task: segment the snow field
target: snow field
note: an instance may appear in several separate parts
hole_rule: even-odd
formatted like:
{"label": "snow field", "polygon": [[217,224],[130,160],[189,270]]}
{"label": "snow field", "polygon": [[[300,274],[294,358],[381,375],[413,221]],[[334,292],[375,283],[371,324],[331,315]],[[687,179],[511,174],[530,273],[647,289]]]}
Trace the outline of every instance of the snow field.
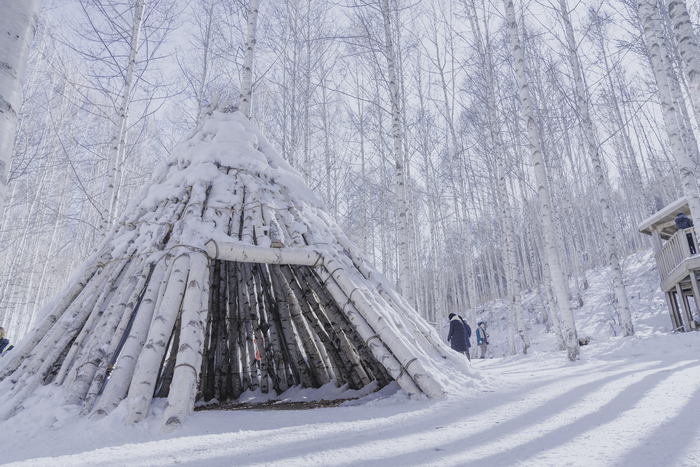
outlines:
{"label": "snow field", "polygon": [[[585,305],[575,311],[580,336],[591,335],[591,344],[581,348],[581,358],[575,362],[568,361],[565,352],[555,351],[556,341],[543,325],[532,324],[530,333],[535,345],[529,354],[473,361],[472,368],[484,377],[479,384],[451,394],[439,401],[410,402],[395,383],[374,394],[353,394],[328,386],[315,391],[294,389],[282,396],[292,401],[353,396],[361,399],[344,403],[341,407],[298,411],[253,410],[196,412],[181,429],[167,436],[158,436],[164,401],[154,402],[149,418],[133,426],[122,423],[126,410],[121,406],[100,422],[85,420],[69,409],[59,417],[45,416],[47,399],[7,421],[0,421],[0,461],[12,466],[156,466],[177,465],[200,466],[534,466],[579,466],[584,467],[631,466],[696,467],[700,465],[700,429],[697,406],[700,396],[700,333],[669,334],[670,320],[665,309],[651,255],[645,252],[628,259],[625,271],[637,335],[628,339],[614,336],[614,313],[604,269],[589,272],[590,287],[584,294]],[[489,305],[494,356],[507,341],[498,324],[505,307],[497,303]],[[248,393],[249,400],[265,400],[262,394]]]}

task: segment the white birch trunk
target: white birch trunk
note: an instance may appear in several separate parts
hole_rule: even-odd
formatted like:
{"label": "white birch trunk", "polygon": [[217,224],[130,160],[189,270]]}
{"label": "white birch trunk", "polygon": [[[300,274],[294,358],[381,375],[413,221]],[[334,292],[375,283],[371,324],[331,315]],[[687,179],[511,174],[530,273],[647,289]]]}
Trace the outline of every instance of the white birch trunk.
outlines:
{"label": "white birch trunk", "polygon": [[482,41],[476,9],[472,1],[470,13],[472,27],[485,76],[488,116],[491,140],[494,147],[497,166],[498,187],[503,227],[505,235],[504,243],[505,249],[505,266],[507,273],[507,281],[509,308],[508,338],[511,355],[516,354],[513,332],[513,328],[515,324],[514,312],[517,316],[518,333],[523,343],[523,353],[526,354],[530,344],[529,338],[525,329],[521,299],[522,290],[519,271],[517,265],[515,247],[515,234],[506,180],[505,155],[497,110],[498,109],[495,94],[495,84],[491,59],[490,42],[487,29],[485,33],[486,49]]}
{"label": "white birch trunk", "polygon": [[208,18],[204,48],[204,54],[202,66],[202,71],[200,87],[197,99],[197,115],[195,121],[195,125],[199,124],[200,117],[202,114],[202,108],[204,100],[204,96],[206,88],[208,73],[210,46],[212,34],[212,27],[214,19],[214,11],[216,0],[211,0],[208,14]]}
{"label": "white birch trunk", "polygon": [[[185,291],[187,275],[190,263],[188,254],[181,254],[175,260],[165,293],[157,314],[152,321],[144,347],[138,357],[129,387],[127,400],[128,408],[128,414],[125,420],[128,423],[134,423],[146,417],[148,413],[158,374],[158,368],[161,363],[180,308]],[[92,417],[99,417],[108,413],[110,407],[100,404]]]}
{"label": "white birch trunk", "polygon": [[13,375],[17,382],[9,396],[14,400],[9,410],[3,415],[3,419],[8,419],[24,408],[22,404],[46,378],[49,372],[64,350],[82,328],[94,308],[101,306],[110,293],[112,284],[119,276],[124,264],[124,263],[113,269],[114,274],[110,274],[108,279],[100,282],[100,286],[87,300],[78,302],[54,327],[52,331],[37,347],[36,351],[26,363]]}
{"label": "white birch trunk", "polygon": [[136,58],[139,46],[139,37],[142,24],[145,5],[145,0],[137,0],[134,9],[134,14],[131,34],[130,53],[121,98],[120,106],[117,110],[117,115],[114,123],[112,137],[110,144],[109,166],[107,177],[107,186],[102,203],[100,231],[100,237],[98,244],[106,235],[116,208],[116,203],[113,203],[116,190],[117,176],[117,167],[120,151],[120,146],[126,130],[126,123],[128,115]]}
{"label": "white birch trunk", "polygon": [[401,119],[399,109],[399,92],[395,69],[393,44],[388,2],[387,0],[382,0],[382,12],[384,20],[385,42],[386,54],[389,78],[389,90],[391,99],[392,117],[392,128],[395,157],[395,176],[399,243],[399,275],[402,294],[408,301],[412,301],[411,292],[411,281],[408,239],[408,225],[406,201],[405,186],[404,182]]}
{"label": "white birch trunk", "polygon": [[35,373],[43,361],[47,359],[49,354],[69,330],[75,327],[77,320],[81,320],[85,313],[89,313],[97,302],[104,300],[112,284],[119,276],[120,272],[124,266],[124,262],[113,263],[104,270],[101,275],[94,279],[90,283],[66,310],[56,324],[52,326],[38,344],[34,347],[22,365],[12,374],[12,381],[18,381],[24,377],[26,372],[30,375]]}
{"label": "white birch trunk", "polygon": [[663,52],[663,44],[659,37],[658,12],[655,4],[648,0],[637,0],[638,13],[644,29],[644,34],[659,92],[663,116],[672,152],[679,170],[684,194],[687,197],[692,219],[700,219],[700,199],[698,192],[697,180],[694,171],[694,164],[686,150],[681,137],[677,114],[674,105],[666,72],[668,65],[667,58]]}
{"label": "white birch trunk", "polygon": [[22,83],[24,79],[29,53],[38,23],[38,19],[42,4],[42,0],[20,0],[22,1],[4,2],[0,22],[0,77],[0,225],[5,225],[2,221],[3,217],[8,175],[11,163],[17,123],[18,113],[22,100]]}
{"label": "white birch trunk", "polygon": [[517,74],[521,105],[526,120],[534,171],[536,180],[541,219],[545,237],[545,246],[555,291],[557,295],[558,305],[562,315],[562,331],[569,359],[575,361],[579,352],[579,347],[572,308],[568,298],[566,279],[562,271],[557,246],[549,192],[549,186],[532,102],[530,97],[528,81],[525,68],[525,60],[518,33],[518,28],[515,15],[514,0],[503,0],[506,11],[506,16],[509,28],[511,45]]}
{"label": "white birch trunk", "polygon": [[207,322],[208,306],[209,275],[208,260],[205,254],[195,254],[191,261],[188,282],[182,305],[182,315],[179,345],[176,362],[167,403],[164,410],[161,434],[168,433],[181,426],[187,416],[193,412],[199,374],[202,362],[203,348],[203,329]]}
{"label": "white birch trunk", "polygon": [[251,118],[252,84],[252,79],[256,40],[256,34],[258,10],[259,0],[250,0],[247,25],[247,32],[245,48],[245,55],[242,73],[240,100],[239,109],[247,118]]}
{"label": "white birch trunk", "polygon": [[279,323],[281,327],[280,331],[285,344],[292,369],[296,369],[300,382],[303,387],[314,387],[314,379],[310,369],[306,362],[300,349],[295,334],[288,299],[289,295],[282,283],[283,276],[279,270],[279,266],[270,266],[272,284],[275,291],[275,297],[279,313]]}
{"label": "white birch trunk", "polygon": [[689,95],[696,115],[700,114],[700,48],[687,9],[685,0],[667,0],[669,15],[671,19],[677,42],[678,51],[685,65],[685,72],[688,78],[689,84]]}
{"label": "white birch trunk", "polygon": [[360,254],[343,233],[338,230],[334,232],[338,241],[349,254],[353,264],[364,278],[371,283],[376,284],[376,290],[379,296],[385,303],[389,305],[405,319],[409,331],[416,336],[416,342],[420,342],[422,338],[429,343],[428,349],[435,352],[437,357],[450,359],[456,363],[463,364],[463,359],[454,358],[452,353],[447,351],[447,349],[434,329],[422,320],[412,318],[414,314],[410,304],[401,296],[397,294],[391,289],[384,288],[381,283],[387,279],[380,276],[378,272],[362,258]]}
{"label": "white birch trunk", "polygon": [[577,103],[579,114],[587,142],[587,148],[594,169],[596,189],[603,218],[603,232],[616,295],[619,307],[622,327],[624,336],[634,335],[634,330],[630,311],[615,243],[615,234],[612,224],[613,216],[608,197],[606,175],[601,166],[596,135],[589,112],[589,105],[584,86],[583,77],[578,58],[573,28],[569,16],[567,0],[560,0],[561,15],[564,23],[567,41],[570,62],[576,87]]}

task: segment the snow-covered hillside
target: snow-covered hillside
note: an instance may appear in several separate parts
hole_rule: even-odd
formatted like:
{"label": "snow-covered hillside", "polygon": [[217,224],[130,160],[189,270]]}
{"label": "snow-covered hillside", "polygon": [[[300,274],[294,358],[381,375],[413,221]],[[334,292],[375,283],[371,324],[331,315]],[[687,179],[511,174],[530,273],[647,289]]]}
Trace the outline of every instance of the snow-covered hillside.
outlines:
{"label": "snow-covered hillside", "polygon": [[[122,406],[100,422],[85,420],[69,409],[59,419],[46,415],[41,406],[29,407],[11,420],[0,422],[0,462],[21,466],[181,465],[204,466],[258,466],[423,465],[446,466],[700,466],[700,427],[697,423],[697,403],[700,398],[700,333],[669,334],[670,322],[650,252],[643,252],[625,260],[625,278],[631,300],[636,336],[627,338],[618,337],[611,289],[605,268],[589,272],[590,288],[584,293],[584,307],[575,310],[580,337],[591,336],[591,344],[582,348],[579,361],[571,363],[564,352],[556,352],[556,339],[542,324],[532,323],[530,330],[533,346],[528,355],[501,357],[507,346],[503,303],[492,304],[480,316],[489,322],[494,358],[474,361],[473,366],[484,379],[439,401],[410,402],[395,385],[337,407],[300,411],[255,410],[196,412],[181,430],[159,437],[161,404],[153,405],[151,417],[134,426],[124,425]],[[293,391],[287,394],[292,401],[336,397],[329,388],[315,391]],[[537,298],[528,295],[527,306],[534,311]]]}
{"label": "snow-covered hillside", "polygon": [[[636,334],[641,335],[670,332],[672,328],[664,296],[659,287],[659,277],[652,250],[646,250],[626,258],[622,263],[624,270],[624,278]],[[583,293],[584,305],[574,310],[579,338],[591,337],[594,344],[621,335],[620,321],[609,268],[597,268],[586,273],[590,288]],[[489,357],[503,357],[508,355],[507,326],[507,303],[504,299],[478,306],[477,321],[486,321],[490,336]],[[547,332],[547,326],[543,324],[541,303],[533,291],[523,295],[523,304],[527,326],[532,342],[532,349],[542,351],[550,351],[556,347],[556,338],[553,332]],[[516,336],[516,349],[521,352],[520,339]]]}

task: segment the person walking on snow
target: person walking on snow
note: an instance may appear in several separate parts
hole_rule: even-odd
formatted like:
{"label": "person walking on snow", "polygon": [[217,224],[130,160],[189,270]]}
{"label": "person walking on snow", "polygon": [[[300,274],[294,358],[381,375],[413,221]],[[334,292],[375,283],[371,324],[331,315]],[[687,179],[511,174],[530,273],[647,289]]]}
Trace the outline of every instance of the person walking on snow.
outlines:
{"label": "person walking on snow", "polygon": [[453,313],[449,313],[448,317],[450,320],[450,326],[447,338],[447,340],[450,344],[452,349],[467,356],[470,360],[469,353],[470,343],[467,336],[467,327],[460,317]]}
{"label": "person walking on snow", "polygon": [[485,328],[486,324],[483,322],[479,322],[476,333],[477,335],[477,344],[481,350],[481,354],[480,359],[484,359],[486,354],[489,334],[487,333]]}

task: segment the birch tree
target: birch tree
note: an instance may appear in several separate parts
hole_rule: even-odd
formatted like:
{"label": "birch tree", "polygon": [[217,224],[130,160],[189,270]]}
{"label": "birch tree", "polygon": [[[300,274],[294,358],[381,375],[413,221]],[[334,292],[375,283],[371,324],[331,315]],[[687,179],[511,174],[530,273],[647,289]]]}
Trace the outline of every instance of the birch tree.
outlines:
{"label": "birch tree", "polygon": [[[514,241],[515,235],[513,224],[510,202],[506,183],[505,154],[499,120],[493,71],[492,54],[489,47],[490,43],[487,18],[483,19],[485,29],[483,39],[474,0],[470,0],[469,4],[464,0],[464,5],[467,10],[483,74],[485,79],[488,122],[492,146],[494,150],[497,168],[499,203],[501,207],[501,216],[505,238],[501,245],[505,246],[505,259],[508,276],[507,282],[509,310],[515,309],[518,332],[523,344],[523,353],[527,353],[530,343],[525,327],[522,307],[520,269],[517,265]],[[515,354],[515,346],[511,343],[511,355]]]}
{"label": "birch tree", "polygon": [[381,12],[383,17],[385,38],[385,54],[388,71],[388,84],[391,104],[392,132],[394,145],[395,167],[396,201],[397,206],[398,226],[399,273],[402,295],[410,302],[412,301],[411,292],[411,277],[408,240],[408,225],[404,174],[403,145],[402,138],[401,117],[399,108],[400,104],[399,88],[396,75],[395,57],[393,44],[390,11],[387,0],[381,0]]}
{"label": "birch tree", "polygon": [[251,118],[252,91],[253,81],[253,65],[255,53],[256,35],[257,21],[259,0],[250,0],[247,22],[247,29],[245,51],[245,57],[242,70],[241,87],[241,91],[239,109],[246,117]]}
{"label": "birch tree", "polygon": [[687,9],[685,0],[667,0],[669,15],[671,19],[677,42],[678,51],[685,64],[685,69],[690,85],[690,90],[689,94],[696,116],[700,114],[700,50],[696,36]]}
{"label": "birch tree", "polygon": [[11,162],[18,112],[22,96],[22,84],[25,74],[28,57],[37,26],[42,0],[24,0],[19,2],[5,3],[0,19],[0,61],[3,65],[0,69],[0,225],[4,224],[3,220],[8,176]]}
{"label": "birch tree", "polygon": [[679,170],[684,194],[687,198],[692,217],[700,220],[700,199],[696,176],[694,172],[694,164],[682,141],[677,114],[671,94],[670,85],[667,77],[668,59],[663,41],[659,36],[658,11],[655,3],[649,0],[638,0],[637,4],[639,17],[642,23],[647,46],[649,53],[661,103],[663,117],[672,152]]}
{"label": "birch tree", "polygon": [[131,29],[129,53],[120,101],[116,116],[113,121],[113,130],[110,142],[109,166],[107,176],[107,185],[101,208],[100,239],[104,238],[111,224],[111,220],[114,216],[117,175],[120,153],[125,143],[125,131],[128,115],[136,63],[136,57],[139,47],[139,38],[143,21],[145,0],[137,0],[134,6],[132,25]]}
{"label": "birch tree", "polygon": [[569,59],[576,90],[578,114],[583,128],[589,154],[593,167],[596,189],[603,218],[603,232],[617,300],[620,312],[621,322],[624,336],[634,335],[634,330],[616,247],[615,242],[615,233],[612,225],[613,215],[608,198],[606,174],[602,169],[595,129],[590,116],[589,105],[584,86],[584,80],[579,61],[576,42],[573,27],[570,20],[567,0],[560,0],[560,14],[564,26]]}
{"label": "birch tree", "polygon": [[569,359],[575,361],[579,352],[579,346],[573,314],[567,291],[568,288],[562,271],[556,244],[555,228],[552,216],[551,201],[549,195],[549,186],[542,153],[541,144],[529,91],[527,74],[525,68],[525,62],[519,36],[513,0],[504,0],[512,52],[516,69],[521,105],[526,121],[531,154],[536,181],[541,220],[543,226],[545,247],[554,287],[562,320],[562,331]]}

